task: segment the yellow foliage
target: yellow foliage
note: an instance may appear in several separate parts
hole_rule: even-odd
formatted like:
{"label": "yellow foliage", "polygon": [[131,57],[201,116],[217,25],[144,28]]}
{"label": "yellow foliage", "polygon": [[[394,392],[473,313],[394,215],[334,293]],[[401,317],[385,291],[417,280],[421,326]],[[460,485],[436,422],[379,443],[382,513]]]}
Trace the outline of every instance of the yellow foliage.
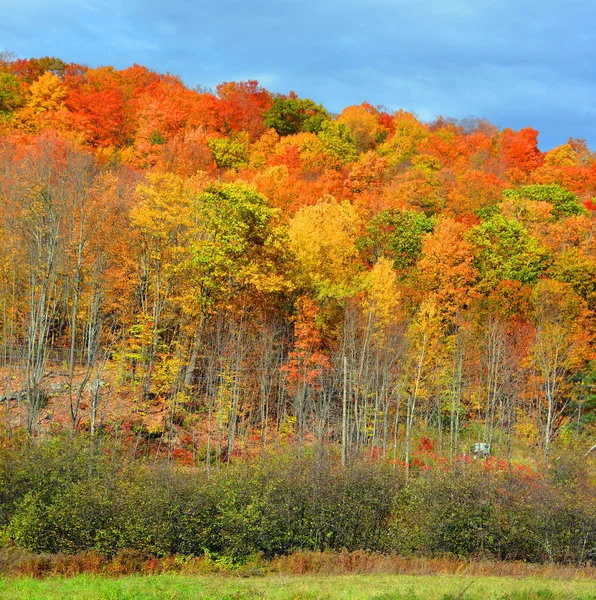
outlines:
{"label": "yellow foliage", "polygon": [[355,140],[358,152],[364,152],[373,149],[376,145],[375,141],[381,130],[379,125],[377,116],[361,105],[350,106],[344,109],[337,119],[337,123],[343,123],[347,126]]}
{"label": "yellow foliage", "polygon": [[578,162],[577,156],[576,154],[569,144],[565,144],[552,149],[546,153],[544,164],[547,166],[554,167],[577,166]]}
{"label": "yellow foliage", "polygon": [[54,73],[47,71],[41,75],[30,87],[30,97],[27,105],[34,113],[39,114],[49,111],[56,111],[64,108],[64,100],[67,94],[66,90],[60,79]]}
{"label": "yellow foliage", "polygon": [[386,157],[391,165],[396,165],[412,157],[417,151],[422,142],[430,137],[430,133],[427,127],[420,122],[413,114],[401,110],[394,114],[395,134],[382,144],[379,148],[379,154]]}
{"label": "yellow foliage", "polygon": [[303,207],[290,222],[289,229],[290,246],[296,257],[299,265],[299,276],[303,279],[302,283],[315,289],[320,296],[340,298],[348,295],[355,275],[357,252],[354,241],[360,226],[360,220],[354,207],[348,202],[337,202],[335,198],[328,196],[316,205]]}
{"label": "yellow foliage", "polygon": [[396,315],[399,309],[400,303],[400,293],[397,287],[397,279],[390,260],[384,257],[381,257],[370,272],[365,276],[365,283],[367,290],[364,302],[365,309],[371,312],[375,319],[375,328],[380,331],[387,327],[396,320]]}
{"label": "yellow foliage", "polygon": [[280,138],[275,129],[269,129],[254,143],[249,147],[249,166],[256,169],[263,169],[266,167],[268,158],[278,143]]}
{"label": "yellow foliage", "polygon": [[185,180],[173,174],[149,174],[148,179],[148,185],[142,184],[137,187],[136,193],[140,202],[131,210],[131,222],[146,235],[165,241],[171,241],[186,227],[192,226],[192,191]]}

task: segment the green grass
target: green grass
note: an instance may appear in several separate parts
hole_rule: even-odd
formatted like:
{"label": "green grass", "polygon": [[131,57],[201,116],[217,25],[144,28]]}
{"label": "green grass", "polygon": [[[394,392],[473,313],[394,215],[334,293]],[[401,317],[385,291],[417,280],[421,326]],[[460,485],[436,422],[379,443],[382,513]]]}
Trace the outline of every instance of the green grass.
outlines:
{"label": "green grass", "polygon": [[310,576],[287,576],[273,575],[259,578],[171,575],[130,576],[117,579],[86,575],[72,578],[52,578],[41,580],[26,578],[4,578],[0,580],[0,598],[4,600],[184,600],[246,600],[250,599],[297,600],[333,599],[346,600],[596,600],[596,582],[592,580],[555,580],[532,578],[435,576],[387,575]]}

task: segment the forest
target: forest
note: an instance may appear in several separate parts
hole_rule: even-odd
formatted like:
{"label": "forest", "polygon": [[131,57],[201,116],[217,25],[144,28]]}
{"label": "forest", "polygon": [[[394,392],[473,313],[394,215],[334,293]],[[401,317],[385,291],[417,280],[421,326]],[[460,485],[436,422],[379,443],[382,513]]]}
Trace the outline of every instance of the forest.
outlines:
{"label": "forest", "polygon": [[[536,129],[501,129],[480,118],[458,120],[440,116],[428,123],[403,110],[391,112],[364,102],[333,114],[309,98],[271,92],[252,80],[189,89],[178,77],[139,66],[90,68],[51,57],[21,59],[4,52],[0,59],[0,432],[5,474],[12,452],[51,452],[56,439],[70,447],[81,439],[132,460],[150,460],[208,473],[282,454],[325,465],[330,457],[346,470],[374,464],[381,479],[386,464],[404,481],[475,464],[474,444],[486,444],[491,454],[474,473],[489,469],[501,476],[566,470],[556,460],[592,460],[596,417],[595,319],[596,299],[596,154],[580,138],[541,152]],[[44,503],[26,486],[0,518],[5,536],[30,549],[57,551],[65,546],[27,541],[18,524],[35,529],[29,509]],[[268,548],[269,555],[309,545],[299,541]],[[373,522],[374,548],[388,548]],[[548,544],[526,555],[548,559]],[[580,563],[595,553],[593,548],[572,555]],[[16,489],[8,478],[0,486],[9,496]],[[347,542],[336,547],[372,547],[368,542]],[[594,514],[586,522],[594,543]],[[98,545],[91,542],[72,546],[77,551]],[[324,550],[325,538],[309,544]]]}

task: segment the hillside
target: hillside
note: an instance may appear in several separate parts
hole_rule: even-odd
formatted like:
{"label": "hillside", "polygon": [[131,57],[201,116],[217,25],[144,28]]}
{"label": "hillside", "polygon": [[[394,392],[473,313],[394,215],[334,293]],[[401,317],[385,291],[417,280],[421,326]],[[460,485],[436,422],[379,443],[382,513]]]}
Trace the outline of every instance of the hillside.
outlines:
{"label": "hillside", "polygon": [[146,454],[167,456],[187,465],[220,463],[289,444],[338,447],[344,465],[362,457],[387,458],[409,471],[426,467],[420,453],[436,452],[436,461],[470,457],[475,443],[489,444],[494,458],[546,462],[567,448],[586,455],[593,443],[596,404],[594,346],[596,295],[596,154],[580,139],[541,153],[535,129],[501,130],[482,119],[459,121],[441,117],[427,124],[404,110],[389,114],[364,102],[333,115],[309,98],[271,93],[254,81],[221,83],[215,91],[187,88],[176,76],[159,74],[137,64],[122,71],[108,66],[92,69],[48,57],[0,63],[0,375],[3,435],[51,436],[68,430],[86,435],[116,435]]}

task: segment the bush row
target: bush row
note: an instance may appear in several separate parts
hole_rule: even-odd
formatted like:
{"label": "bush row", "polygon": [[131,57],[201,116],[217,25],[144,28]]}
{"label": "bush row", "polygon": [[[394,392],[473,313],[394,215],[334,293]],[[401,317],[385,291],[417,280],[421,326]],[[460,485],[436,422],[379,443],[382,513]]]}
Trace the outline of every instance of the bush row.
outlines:
{"label": "bush row", "polygon": [[240,562],[259,553],[268,558],[295,551],[358,550],[416,556],[448,556],[584,564],[594,560],[596,553],[596,511],[593,486],[571,465],[543,475],[525,470],[487,469],[486,463],[461,464],[421,471],[406,482],[402,469],[382,462],[358,462],[342,469],[335,457],[305,453],[268,456],[265,461],[227,465],[214,469],[208,478],[205,472],[152,461],[128,460],[107,448],[79,440],[56,440],[46,443],[0,452],[0,540],[4,546],[22,548],[37,553],[77,553],[93,551],[111,557],[126,549],[158,556],[215,556],[224,561]]}

